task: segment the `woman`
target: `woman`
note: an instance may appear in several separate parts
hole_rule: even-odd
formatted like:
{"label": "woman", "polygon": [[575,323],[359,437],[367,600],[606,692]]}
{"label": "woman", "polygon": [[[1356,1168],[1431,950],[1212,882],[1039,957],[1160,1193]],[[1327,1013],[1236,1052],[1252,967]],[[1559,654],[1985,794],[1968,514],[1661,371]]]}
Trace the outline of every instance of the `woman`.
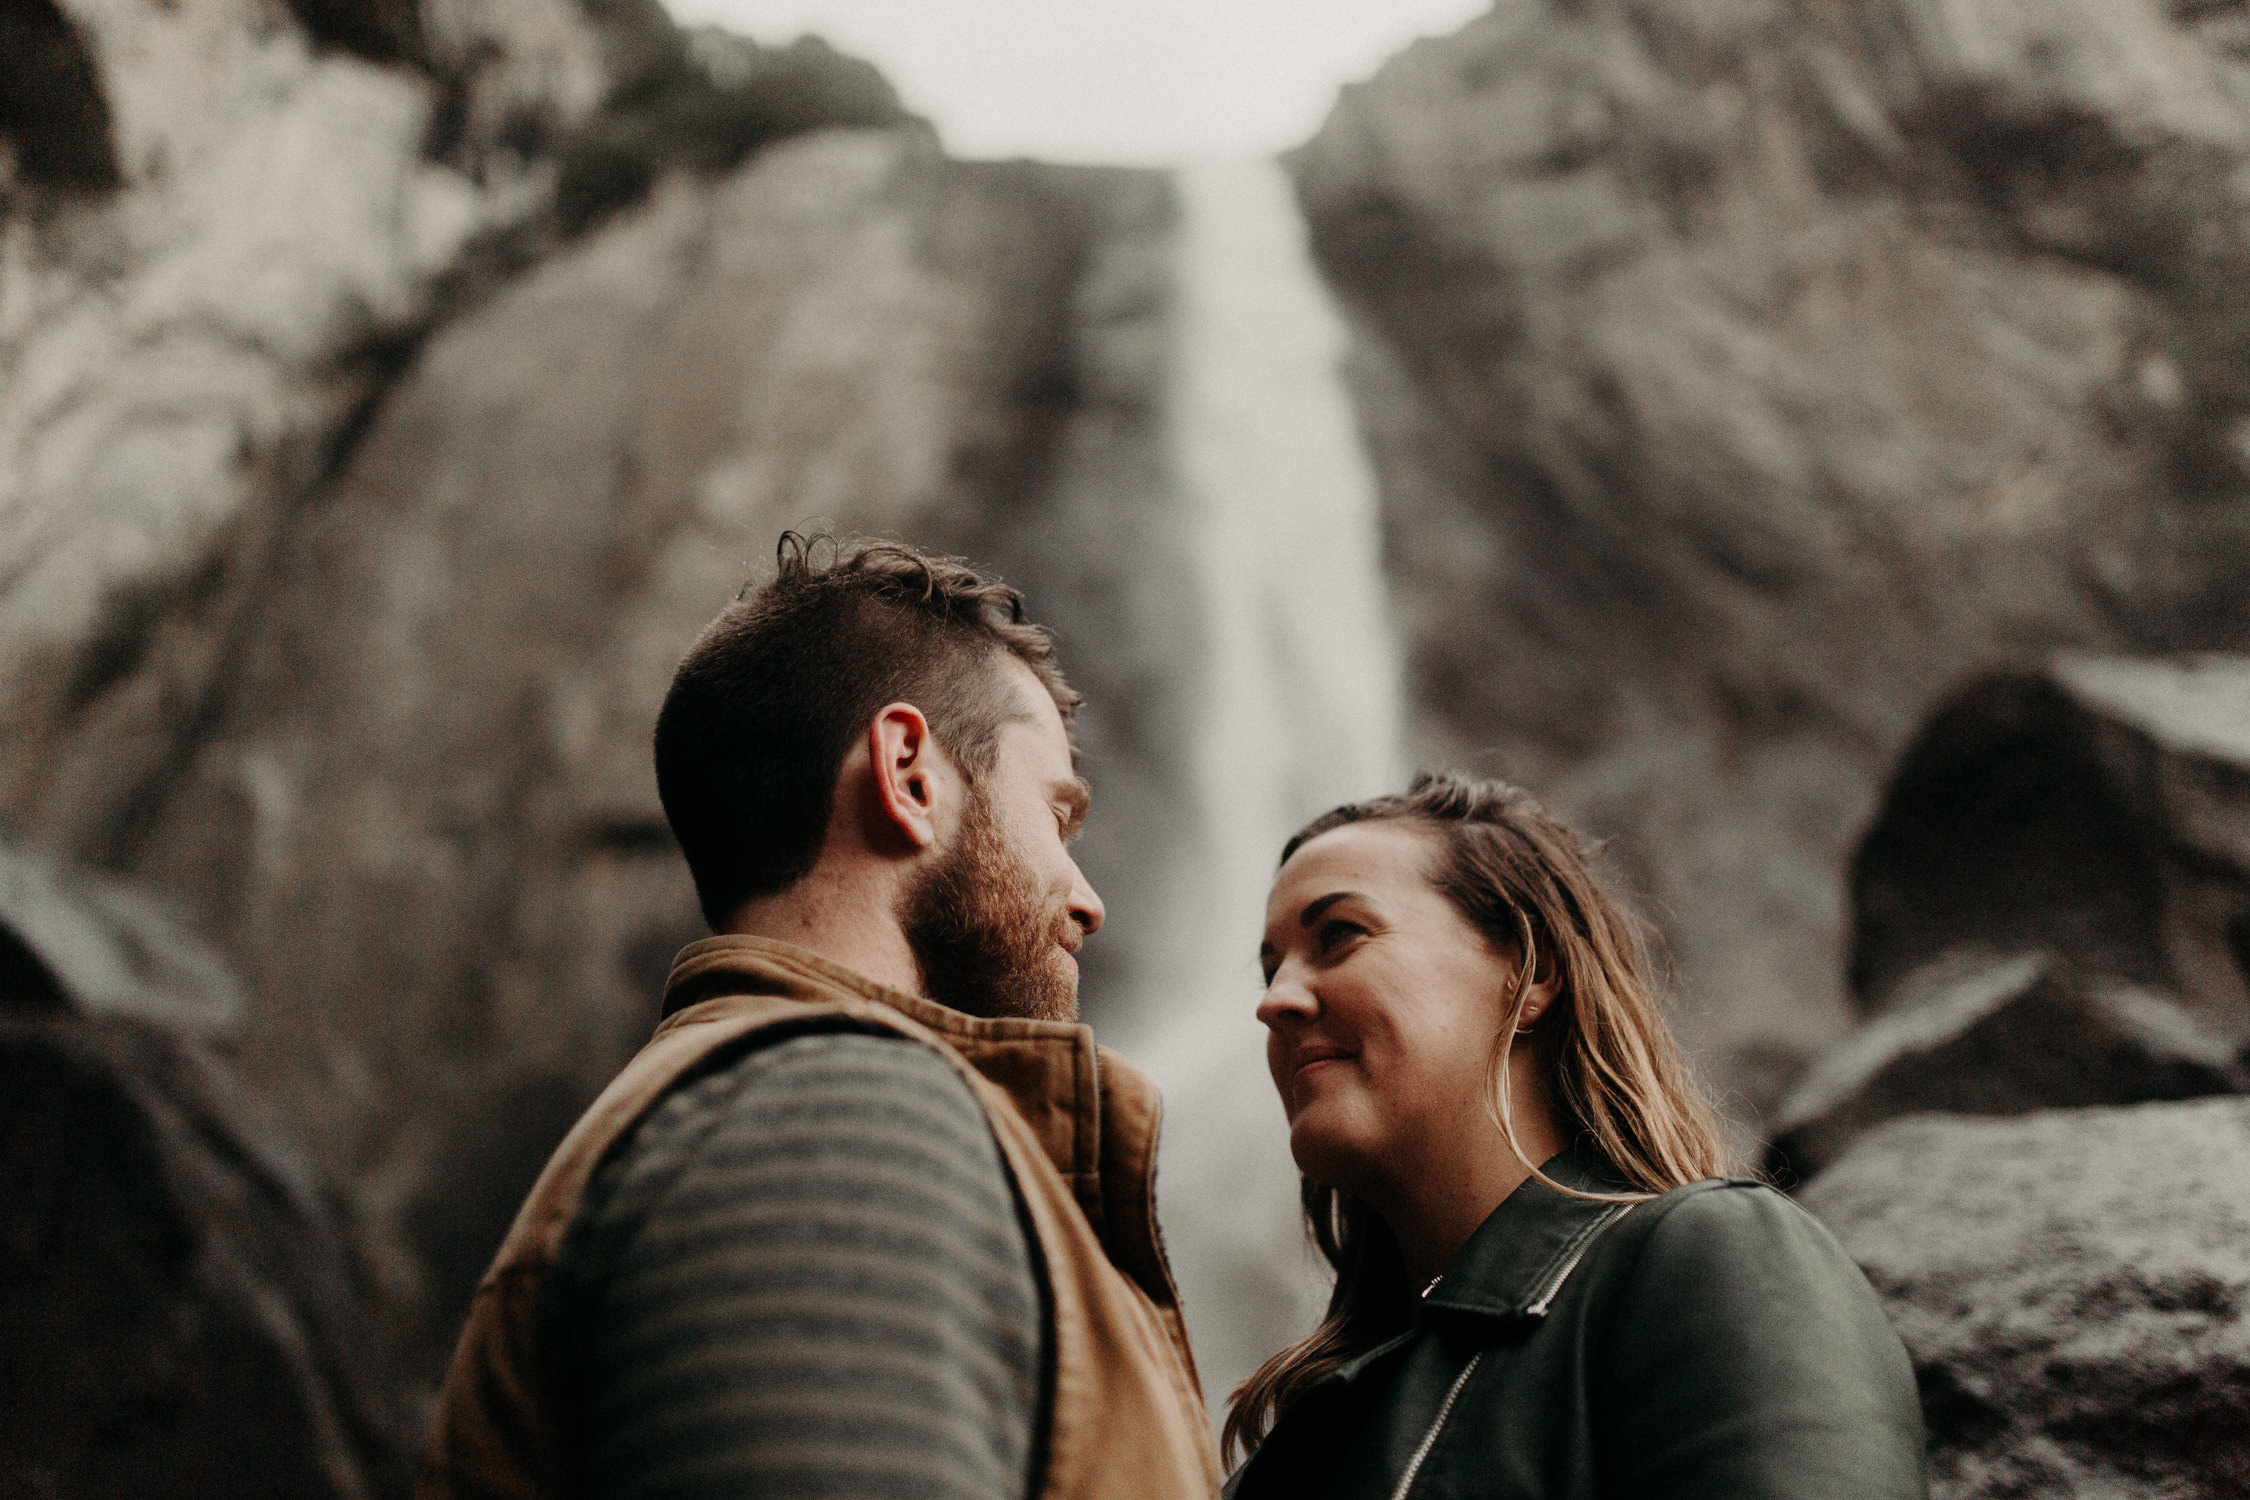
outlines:
{"label": "woman", "polygon": [[1262,952],[1270,1066],[1287,1114],[1312,1236],[1338,1273],[1326,1318],[1309,1338],[1277,1355],[1234,1393],[1225,1433],[1230,1454],[1256,1449],[1228,1485],[1232,1500],[1284,1497],[1790,1497],[1922,1497],[1922,1429],[1911,1366],[1862,1275],[1819,1224],[1783,1196],[1731,1170],[1717,1117],[1688,1075],[1658,1009],[1650,962],[1637,924],[1602,887],[1579,840],[1518,790],[1499,783],[1423,776],[1405,793],[1331,811],[1289,841],[1270,897]]}

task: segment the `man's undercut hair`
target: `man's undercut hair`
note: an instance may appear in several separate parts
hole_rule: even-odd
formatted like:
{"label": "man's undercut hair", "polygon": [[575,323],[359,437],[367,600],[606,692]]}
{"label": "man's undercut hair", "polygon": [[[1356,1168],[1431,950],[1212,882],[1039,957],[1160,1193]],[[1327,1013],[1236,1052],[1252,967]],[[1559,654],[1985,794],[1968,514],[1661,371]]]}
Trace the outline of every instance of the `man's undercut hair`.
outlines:
{"label": "man's undercut hair", "polygon": [[1023,713],[1001,668],[1010,655],[1033,669],[1069,726],[1081,697],[1061,677],[1050,632],[1026,619],[1018,590],[984,576],[960,559],[929,555],[905,544],[786,532],[779,541],[777,577],[740,597],[705,629],[679,666],[656,723],[655,758],[659,793],[668,822],[693,874],[703,913],[715,931],[751,899],[785,889],[808,874],[819,858],[842,762],[882,707],[903,700],[922,711],[936,740],[973,786],[995,765],[1000,727]]}

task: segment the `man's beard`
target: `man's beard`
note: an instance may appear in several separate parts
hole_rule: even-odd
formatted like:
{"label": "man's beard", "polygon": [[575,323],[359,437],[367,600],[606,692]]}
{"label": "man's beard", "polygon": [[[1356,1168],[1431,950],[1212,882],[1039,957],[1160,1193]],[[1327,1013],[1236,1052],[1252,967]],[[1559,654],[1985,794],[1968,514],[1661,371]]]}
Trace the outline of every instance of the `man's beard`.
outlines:
{"label": "man's beard", "polygon": [[899,909],[903,932],[922,970],[926,995],[948,1007],[975,1016],[1074,1021],[1078,1012],[1075,976],[1059,959],[1058,947],[1075,946],[1074,920],[1066,905],[1043,895],[1034,875],[1003,841],[983,794],[972,792],[954,839],[904,892]]}

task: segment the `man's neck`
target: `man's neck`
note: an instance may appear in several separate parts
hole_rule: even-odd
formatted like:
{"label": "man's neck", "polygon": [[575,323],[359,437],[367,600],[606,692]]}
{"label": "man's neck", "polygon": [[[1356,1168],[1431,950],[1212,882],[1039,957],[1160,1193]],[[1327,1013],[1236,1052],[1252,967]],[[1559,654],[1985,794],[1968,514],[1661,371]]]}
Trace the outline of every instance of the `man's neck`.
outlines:
{"label": "man's neck", "polygon": [[892,892],[867,883],[839,881],[819,868],[787,890],[746,902],[723,927],[724,934],[760,937],[794,944],[879,984],[910,994],[921,995],[923,983],[919,965],[896,917]]}

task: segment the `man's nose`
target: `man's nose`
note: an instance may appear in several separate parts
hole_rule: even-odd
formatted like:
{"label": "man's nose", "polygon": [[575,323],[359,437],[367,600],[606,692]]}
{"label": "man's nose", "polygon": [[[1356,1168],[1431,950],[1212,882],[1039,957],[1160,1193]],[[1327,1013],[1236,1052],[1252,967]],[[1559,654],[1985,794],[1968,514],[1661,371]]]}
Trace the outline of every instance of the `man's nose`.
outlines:
{"label": "man's nose", "polygon": [[1068,902],[1069,914],[1084,934],[1091,935],[1102,925],[1106,912],[1103,902],[1073,861],[1072,865],[1074,878]]}

